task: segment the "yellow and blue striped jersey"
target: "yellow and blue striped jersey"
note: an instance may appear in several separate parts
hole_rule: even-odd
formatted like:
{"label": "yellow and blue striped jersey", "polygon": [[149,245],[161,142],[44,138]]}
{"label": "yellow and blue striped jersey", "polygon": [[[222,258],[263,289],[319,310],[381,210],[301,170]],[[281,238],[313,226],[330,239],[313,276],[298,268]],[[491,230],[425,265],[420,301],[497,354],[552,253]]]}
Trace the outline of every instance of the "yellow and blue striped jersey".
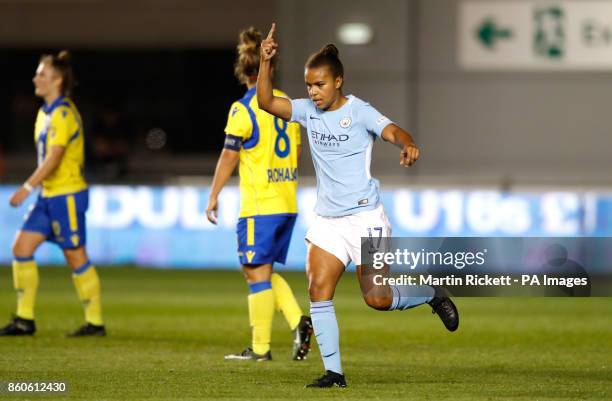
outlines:
{"label": "yellow and blue striped jersey", "polygon": [[60,164],[54,172],[42,182],[42,197],[48,197],[75,193],[88,187],[83,175],[84,159],[84,135],[81,117],[74,103],[68,98],[61,96],[51,104],[42,106],[39,110],[35,124],[35,143],[37,150],[39,166],[43,162],[52,146],[62,146],[66,148]]}
{"label": "yellow and blue striped jersey", "polygon": [[[231,106],[225,131],[226,135],[225,147],[240,152],[240,162],[239,167],[241,200],[240,217],[276,214],[297,213],[297,203],[296,199],[298,154],[297,149],[300,144],[300,131],[299,124],[287,122],[259,109],[256,97],[255,86],[247,91],[243,98],[235,102]],[[274,89],[274,95],[288,97],[282,92]]]}

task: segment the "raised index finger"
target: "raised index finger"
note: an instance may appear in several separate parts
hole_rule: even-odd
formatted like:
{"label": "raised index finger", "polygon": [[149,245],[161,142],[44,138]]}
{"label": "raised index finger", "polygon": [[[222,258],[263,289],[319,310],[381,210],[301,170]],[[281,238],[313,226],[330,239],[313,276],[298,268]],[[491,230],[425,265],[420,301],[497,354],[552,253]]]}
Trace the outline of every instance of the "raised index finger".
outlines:
{"label": "raised index finger", "polygon": [[272,39],[274,35],[276,26],[275,22],[273,22],[270,30],[268,34],[266,39]]}

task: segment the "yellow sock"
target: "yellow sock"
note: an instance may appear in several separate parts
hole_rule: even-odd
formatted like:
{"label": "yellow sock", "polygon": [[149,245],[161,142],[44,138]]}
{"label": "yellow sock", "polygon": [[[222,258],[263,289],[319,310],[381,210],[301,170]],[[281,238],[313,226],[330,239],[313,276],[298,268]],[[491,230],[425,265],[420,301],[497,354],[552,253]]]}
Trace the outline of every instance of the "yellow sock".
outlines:
{"label": "yellow sock", "polygon": [[23,261],[14,260],[12,264],[13,279],[14,287],[17,293],[17,316],[26,319],[34,320],[34,308],[39,279],[37,265],[34,259],[30,260],[21,260]]}
{"label": "yellow sock", "polygon": [[253,283],[249,285],[251,293],[248,297],[249,315],[249,319],[252,330],[252,347],[254,352],[261,355],[267,353],[270,349],[272,324],[274,313],[274,295],[269,281]]}
{"label": "yellow sock", "polygon": [[295,329],[299,323],[302,315],[302,311],[288,283],[277,273],[273,273],[271,277],[272,288],[274,293],[275,302],[277,309],[281,311],[285,317],[291,329]]}
{"label": "yellow sock", "polygon": [[84,306],[85,318],[86,322],[99,326],[103,324],[101,308],[100,289],[100,281],[94,266],[88,263],[87,264],[75,270],[73,274],[73,279],[77,292],[79,298]]}

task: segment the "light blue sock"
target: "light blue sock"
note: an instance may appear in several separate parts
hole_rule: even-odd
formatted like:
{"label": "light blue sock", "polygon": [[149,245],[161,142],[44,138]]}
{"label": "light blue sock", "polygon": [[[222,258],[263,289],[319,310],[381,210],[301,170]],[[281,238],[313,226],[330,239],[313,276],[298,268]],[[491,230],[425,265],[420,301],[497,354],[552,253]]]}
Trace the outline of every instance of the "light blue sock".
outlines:
{"label": "light blue sock", "polygon": [[420,286],[399,285],[395,286],[390,286],[393,294],[393,300],[389,310],[406,310],[431,301],[434,296],[435,291],[433,287],[427,286]]}
{"label": "light blue sock", "polygon": [[343,374],[341,364],[339,344],[339,331],[333,301],[327,301],[311,302],[310,312],[315,334],[322,358],[325,369],[341,374]]}

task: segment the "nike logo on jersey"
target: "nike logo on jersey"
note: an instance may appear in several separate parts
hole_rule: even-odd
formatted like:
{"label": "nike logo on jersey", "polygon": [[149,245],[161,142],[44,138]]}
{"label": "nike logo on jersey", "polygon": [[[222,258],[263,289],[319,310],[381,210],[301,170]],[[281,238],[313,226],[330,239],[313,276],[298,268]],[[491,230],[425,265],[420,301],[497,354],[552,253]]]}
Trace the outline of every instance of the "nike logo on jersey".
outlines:
{"label": "nike logo on jersey", "polygon": [[311,115],[310,114],[309,119],[314,120],[321,120],[317,117],[315,117]]}

